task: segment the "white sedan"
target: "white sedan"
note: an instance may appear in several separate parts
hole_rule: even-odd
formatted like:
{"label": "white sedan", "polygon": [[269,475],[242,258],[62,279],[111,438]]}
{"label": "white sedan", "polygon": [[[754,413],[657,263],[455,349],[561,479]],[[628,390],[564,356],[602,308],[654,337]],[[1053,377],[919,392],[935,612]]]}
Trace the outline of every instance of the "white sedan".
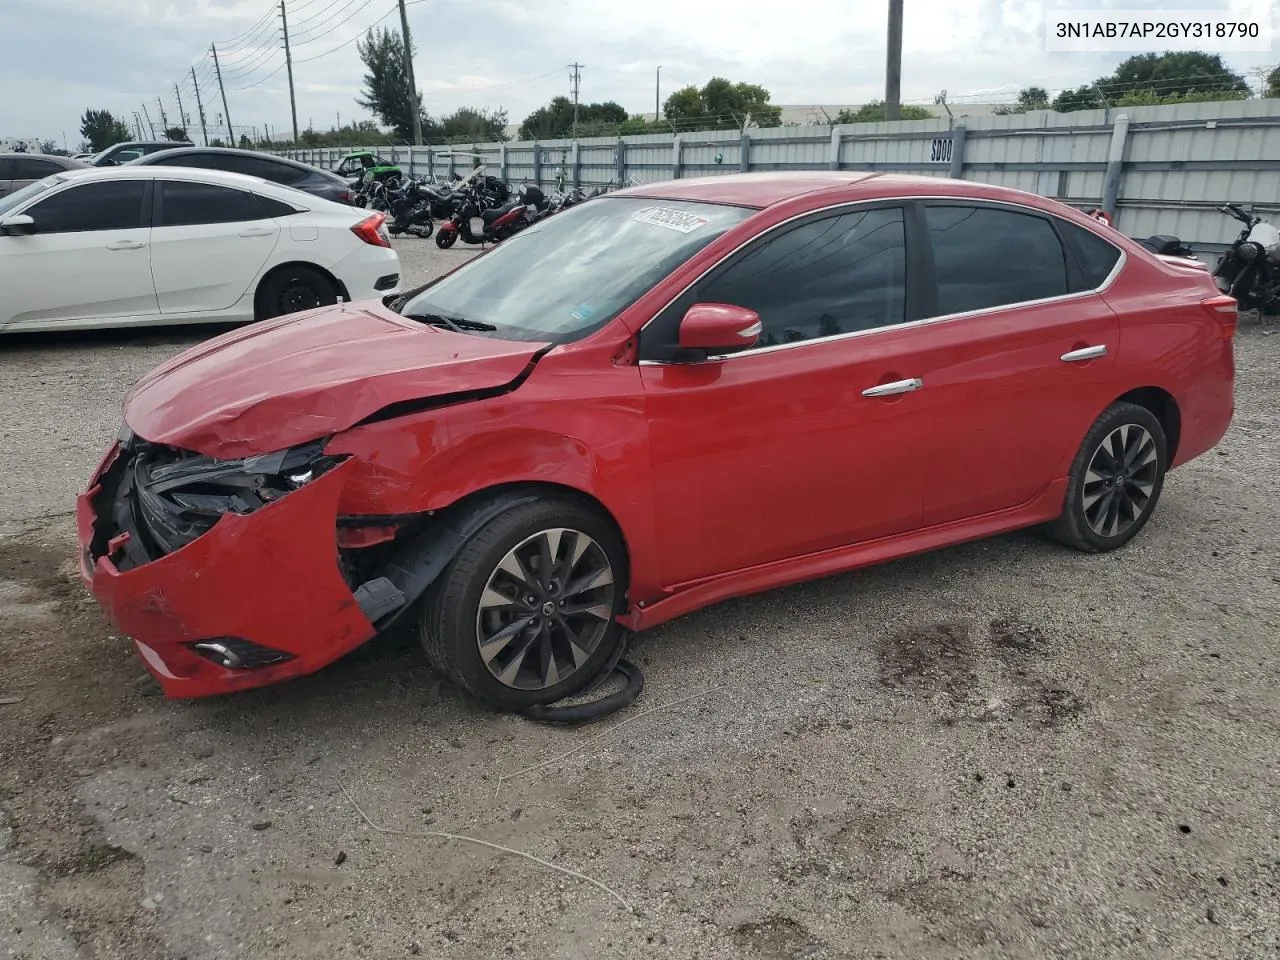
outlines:
{"label": "white sedan", "polygon": [[400,261],[391,246],[384,214],[335,203],[253,177],[226,172],[164,166],[119,167],[67,171],[42,179],[0,200],[0,333],[135,325],[252,321],[349,300],[372,299],[398,290]]}

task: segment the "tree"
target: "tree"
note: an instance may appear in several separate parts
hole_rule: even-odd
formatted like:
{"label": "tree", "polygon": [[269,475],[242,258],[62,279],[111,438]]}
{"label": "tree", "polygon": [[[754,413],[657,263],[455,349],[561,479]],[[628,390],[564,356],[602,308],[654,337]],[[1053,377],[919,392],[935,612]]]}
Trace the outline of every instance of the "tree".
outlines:
{"label": "tree", "polygon": [[[355,99],[358,104],[374,113],[386,126],[391,127],[396,139],[407,140],[413,136],[413,107],[410,89],[405,72],[404,45],[400,34],[388,28],[376,30],[371,28],[363,41],[357,40],[357,50],[367,69],[362,94]],[[441,129],[424,114],[419,113],[424,139],[437,139]],[[416,98],[421,105],[421,91]]]}
{"label": "tree", "polygon": [[675,125],[685,129],[729,129],[743,127],[749,123],[761,127],[775,127],[781,124],[781,108],[771,105],[769,91],[759,85],[742,82],[734,83],[722,77],[713,77],[702,89],[691,85],[676,91],[669,96],[663,107],[664,116]]}
{"label": "tree", "polygon": [[[886,108],[883,100],[873,100],[855,110],[843,109],[836,116],[835,123],[840,124],[866,122],[882,122],[886,120]],[[916,105],[900,105],[900,120],[925,120],[934,118],[934,114],[927,109]]]}
{"label": "tree", "polygon": [[997,107],[992,111],[997,115],[1004,115],[1021,114],[1034,110],[1045,110],[1050,109],[1050,98],[1047,90],[1037,86],[1032,86],[1021,90],[1018,95],[1016,104]]}
{"label": "tree", "polygon": [[131,136],[129,127],[111,114],[109,110],[86,109],[82,117],[80,133],[88,141],[93,152],[100,152],[117,143],[130,140]]}
{"label": "tree", "polygon": [[1267,74],[1264,96],[1269,98],[1280,97],[1280,65]]}
{"label": "tree", "polygon": [[41,153],[48,155],[66,155],[67,152],[59,148],[55,141],[49,140],[41,141],[40,148]]}
{"label": "tree", "polygon": [[[520,125],[519,136],[524,140],[562,139],[573,135],[573,104],[567,97],[557,96],[546,105],[532,112]],[[619,133],[621,127],[629,122],[627,111],[613,100],[599,103],[579,104],[578,113],[578,136],[599,136]]]}
{"label": "tree", "polygon": [[178,126],[174,126],[165,130],[165,137],[170,140],[175,141],[184,141],[188,140],[188,135],[186,129]]}
{"label": "tree", "polygon": [[503,109],[488,110],[463,107],[438,121],[444,140],[451,142],[456,140],[493,142],[506,140],[507,112]]}
{"label": "tree", "polygon": [[1139,90],[1149,90],[1160,96],[1168,97],[1188,94],[1213,92],[1248,95],[1250,91],[1244,77],[1230,70],[1219,55],[1196,51],[1184,51],[1159,54],[1149,53],[1132,56],[1121,63],[1111,76],[1101,78],[1095,82],[1105,100],[1112,101]]}
{"label": "tree", "polygon": [[238,142],[239,149],[252,149],[253,145],[249,137],[242,133]]}
{"label": "tree", "polygon": [[1061,91],[1052,103],[1052,110],[1062,112],[1117,106],[1241,99],[1250,96],[1249,87],[1243,76],[1230,70],[1219,55],[1195,51],[1149,53],[1132,56],[1121,63],[1112,74],[1080,87]]}

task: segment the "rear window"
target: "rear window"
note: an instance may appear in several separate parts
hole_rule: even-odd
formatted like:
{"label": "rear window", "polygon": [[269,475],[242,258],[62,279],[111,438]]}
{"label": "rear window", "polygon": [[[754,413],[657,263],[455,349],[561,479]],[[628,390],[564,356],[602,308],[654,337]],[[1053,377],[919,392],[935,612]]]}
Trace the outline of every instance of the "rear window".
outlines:
{"label": "rear window", "polygon": [[1059,220],[1058,225],[1068,243],[1075,252],[1084,277],[1083,290],[1092,290],[1101,286],[1113,270],[1121,255],[1121,250],[1089,231],[1069,221]]}

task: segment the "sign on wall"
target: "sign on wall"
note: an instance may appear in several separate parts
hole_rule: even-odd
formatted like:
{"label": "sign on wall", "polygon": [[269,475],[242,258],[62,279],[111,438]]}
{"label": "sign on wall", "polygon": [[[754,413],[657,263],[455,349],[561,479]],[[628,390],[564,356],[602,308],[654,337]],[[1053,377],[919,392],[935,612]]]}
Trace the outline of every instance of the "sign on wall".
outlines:
{"label": "sign on wall", "polygon": [[953,138],[949,137],[935,138],[931,141],[930,163],[951,163],[953,152]]}

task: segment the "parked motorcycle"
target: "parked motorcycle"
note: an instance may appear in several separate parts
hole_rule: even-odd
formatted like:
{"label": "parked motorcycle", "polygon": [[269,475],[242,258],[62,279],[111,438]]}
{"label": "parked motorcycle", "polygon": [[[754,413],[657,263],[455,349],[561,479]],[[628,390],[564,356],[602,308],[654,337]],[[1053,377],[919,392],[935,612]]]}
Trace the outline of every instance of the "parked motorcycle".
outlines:
{"label": "parked motorcycle", "polygon": [[1234,298],[1241,308],[1256,310],[1268,314],[1280,313],[1280,230],[1251,211],[1246,211],[1237,204],[1227,204],[1218,210],[1241,222],[1244,226],[1229,250],[1219,258],[1213,274],[1220,290]]}
{"label": "parked motorcycle", "polygon": [[430,212],[430,200],[418,181],[410,179],[386,190],[389,216],[388,230],[393,237],[406,233],[424,239],[431,237],[434,227]]}
{"label": "parked motorcycle", "polygon": [[[1181,258],[1199,262],[1193,250],[1178,237],[1173,235],[1154,235],[1146,238],[1132,238],[1138,243],[1159,256]],[[1114,228],[1112,217],[1098,207],[1085,211],[1088,215],[1098,220],[1106,226]]]}
{"label": "parked motorcycle", "polygon": [[[486,206],[482,199],[483,191],[473,190],[459,204],[452,216],[441,224],[436,233],[436,245],[442,249],[449,249],[460,239],[465,243],[473,245],[495,244],[521,231],[540,218],[536,205],[538,198],[533,196],[531,190],[525,189],[517,199],[495,206]],[[477,235],[472,228],[472,218],[478,216],[484,225]]]}

